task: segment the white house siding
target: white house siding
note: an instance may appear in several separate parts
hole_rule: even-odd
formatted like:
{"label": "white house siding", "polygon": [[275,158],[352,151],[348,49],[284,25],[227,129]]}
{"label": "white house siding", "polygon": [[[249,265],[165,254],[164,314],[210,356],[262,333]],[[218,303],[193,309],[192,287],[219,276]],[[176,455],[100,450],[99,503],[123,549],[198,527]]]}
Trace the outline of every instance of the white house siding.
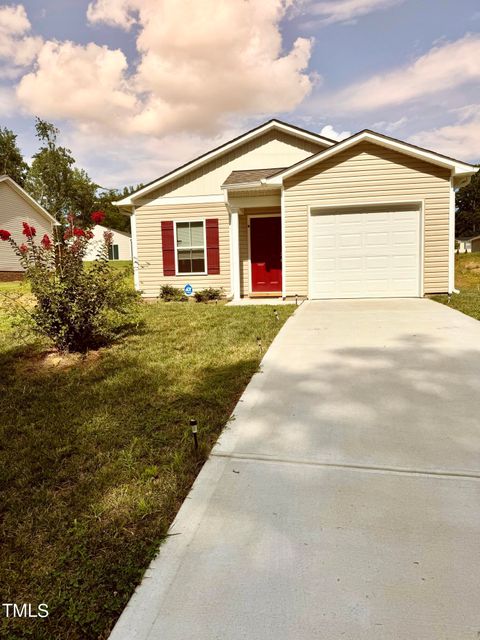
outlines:
{"label": "white house siding", "polygon": [[131,246],[131,238],[129,234],[109,229],[101,225],[96,225],[93,229],[94,236],[90,242],[88,250],[84,260],[91,261],[96,258],[101,245],[103,241],[103,236],[105,231],[111,231],[113,234],[112,245],[117,245],[118,247],[119,255],[118,260],[130,261],[132,257]]}
{"label": "white house siding", "polygon": [[221,186],[230,173],[235,170],[247,169],[280,168],[289,166],[325,148],[324,144],[301,139],[287,133],[276,131],[270,131],[254,139],[211,161],[199,168],[149,194],[138,202],[138,206],[150,203],[154,199],[164,196],[168,197],[218,195],[222,193]]}
{"label": "white house siding", "polygon": [[313,166],[285,181],[285,239],[286,253],[285,258],[287,295],[308,295],[308,207],[318,205],[337,205],[382,203],[396,201],[424,200],[424,293],[444,292],[448,290],[449,246],[449,222],[450,172],[445,169],[371,143],[362,143]]}
{"label": "white house siding", "polygon": [[[13,238],[19,243],[25,242],[25,238],[22,234],[22,223],[25,222],[35,227],[37,235],[36,239],[40,241],[44,234],[52,235],[52,223],[23,197],[19,194],[6,182],[0,182],[0,228],[11,232]],[[22,269],[17,257],[13,252],[8,242],[0,242],[0,272],[20,272]]]}
{"label": "white house siding", "polygon": [[[143,206],[136,208],[136,219],[139,277],[140,287],[145,297],[158,297],[162,285],[167,284],[181,288],[188,283],[192,285],[195,291],[208,287],[223,288],[226,294],[230,293],[231,288],[230,273],[230,239],[228,210],[223,202],[212,203],[162,206]],[[164,276],[163,269],[161,226],[162,221],[177,221],[192,219],[199,219],[218,218],[220,265],[220,275],[197,275],[183,274],[179,276]]]}

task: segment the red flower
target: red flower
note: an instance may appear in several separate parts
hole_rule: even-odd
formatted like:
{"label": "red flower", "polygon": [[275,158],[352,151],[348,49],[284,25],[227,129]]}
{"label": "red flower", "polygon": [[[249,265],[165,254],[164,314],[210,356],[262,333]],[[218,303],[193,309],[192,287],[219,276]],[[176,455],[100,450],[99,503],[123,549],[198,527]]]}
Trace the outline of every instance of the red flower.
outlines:
{"label": "red flower", "polygon": [[102,211],[96,211],[91,214],[91,220],[96,224],[101,224],[105,218],[105,213]]}
{"label": "red flower", "polygon": [[28,247],[27,245],[23,243],[23,244],[19,246],[19,251],[23,254],[27,253],[28,251]]}
{"label": "red flower", "polygon": [[73,231],[74,236],[79,237],[83,237],[85,236],[85,232],[83,229],[79,228],[74,228]]}
{"label": "red flower", "polygon": [[6,241],[10,239],[11,235],[11,234],[9,231],[5,230],[1,229],[3,230],[0,230],[0,238],[2,241]]}
{"label": "red flower", "polygon": [[31,238],[35,236],[36,234],[36,229],[32,226],[25,222],[23,222],[23,233],[26,237]]}
{"label": "red flower", "polygon": [[51,250],[52,246],[53,246],[50,237],[46,234],[42,237],[41,244],[45,250]]}
{"label": "red flower", "polygon": [[93,238],[94,237],[94,233],[90,230],[88,230],[85,235],[86,235],[86,236],[89,240]]}

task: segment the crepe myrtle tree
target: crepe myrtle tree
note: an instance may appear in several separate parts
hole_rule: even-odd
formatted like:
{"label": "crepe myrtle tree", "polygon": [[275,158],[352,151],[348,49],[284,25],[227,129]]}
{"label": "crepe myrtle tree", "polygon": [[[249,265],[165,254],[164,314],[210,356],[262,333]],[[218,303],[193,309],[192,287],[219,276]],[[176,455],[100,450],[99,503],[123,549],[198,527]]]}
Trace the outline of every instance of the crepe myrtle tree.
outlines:
{"label": "crepe myrtle tree", "polygon": [[90,349],[105,345],[134,323],[137,295],[125,280],[124,275],[109,266],[108,251],[112,241],[112,232],[106,231],[98,249],[96,259],[86,265],[84,258],[93,236],[93,227],[104,220],[103,212],[97,211],[91,214],[91,224],[81,227],[75,215],[71,214],[67,217],[66,224],[58,227],[53,238],[46,234],[37,242],[36,228],[23,221],[23,242],[19,244],[8,230],[0,230],[0,239],[8,243],[18,258],[28,280],[35,300],[35,306],[28,314],[36,332],[48,338],[56,348],[62,351],[85,352]]}

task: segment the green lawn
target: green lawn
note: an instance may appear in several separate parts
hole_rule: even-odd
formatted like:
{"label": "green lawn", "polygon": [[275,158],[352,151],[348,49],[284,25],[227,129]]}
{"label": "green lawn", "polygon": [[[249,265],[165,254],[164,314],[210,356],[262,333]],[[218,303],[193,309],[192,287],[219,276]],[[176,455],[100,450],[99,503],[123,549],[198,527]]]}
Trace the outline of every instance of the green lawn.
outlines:
{"label": "green lawn", "polygon": [[[265,349],[295,307],[278,306],[279,322],[270,306],[235,307],[186,303],[155,303],[142,306],[144,326],[121,343],[86,357],[46,355],[40,343],[18,341],[8,323],[0,324],[1,420],[0,424],[1,552],[2,602],[48,603],[50,614],[47,619],[0,619],[0,637],[7,638],[90,640],[106,638],[159,545],[209,451],[261,359],[257,336]],[[190,417],[198,419],[201,448],[198,456],[193,453],[189,424]]]}
{"label": "green lawn", "polygon": [[433,296],[434,300],[448,305],[468,315],[480,320],[480,253],[467,253],[463,254],[456,254],[455,259],[455,282],[456,288],[460,290],[460,294],[453,294],[450,297],[445,295]]}

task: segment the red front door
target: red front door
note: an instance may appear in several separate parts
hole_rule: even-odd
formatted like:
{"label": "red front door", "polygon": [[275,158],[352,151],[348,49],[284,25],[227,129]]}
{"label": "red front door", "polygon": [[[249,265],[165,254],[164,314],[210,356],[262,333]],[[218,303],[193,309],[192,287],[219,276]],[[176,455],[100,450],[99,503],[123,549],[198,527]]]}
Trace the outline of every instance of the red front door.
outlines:
{"label": "red front door", "polygon": [[281,244],[281,216],[272,216],[268,217],[250,218],[250,241],[251,263],[252,292],[282,292],[282,267]]}

